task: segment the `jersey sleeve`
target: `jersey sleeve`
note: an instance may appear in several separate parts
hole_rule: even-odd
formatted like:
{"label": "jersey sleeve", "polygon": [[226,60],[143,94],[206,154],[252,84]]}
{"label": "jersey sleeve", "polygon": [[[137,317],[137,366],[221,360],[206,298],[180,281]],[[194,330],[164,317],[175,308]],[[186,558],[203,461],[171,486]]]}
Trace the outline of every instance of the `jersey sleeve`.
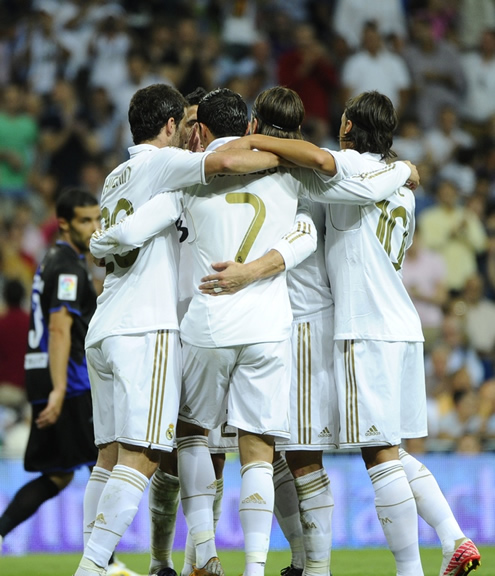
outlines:
{"label": "jersey sleeve", "polygon": [[377,202],[386,198],[406,183],[410,175],[410,168],[403,162],[399,161],[384,165],[375,170],[357,173],[359,165],[354,162],[357,152],[348,151],[344,152],[330,152],[335,160],[337,168],[337,175],[331,178],[316,171],[311,173],[312,183],[310,190],[309,197],[318,202],[346,204],[359,204],[363,205]]}
{"label": "jersey sleeve", "polygon": [[211,152],[193,152],[177,148],[169,147],[165,147],[152,156],[148,165],[150,177],[150,183],[153,189],[153,194],[165,191],[171,191],[181,189],[199,184],[207,184],[205,172],[205,162],[206,158]]}
{"label": "jersey sleeve", "polygon": [[299,264],[315,251],[317,246],[317,236],[316,227],[312,219],[309,207],[307,205],[308,200],[300,199],[294,225],[289,233],[284,236],[273,248],[281,254],[285,263],[285,269],[289,270],[295,267]]}
{"label": "jersey sleeve", "polygon": [[99,230],[94,233],[90,242],[90,250],[93,256],[100,259],[111,254],[121,255],[135,248],[141,247],[148,241],[163,230],[177,221],[181,214],[181,206],[182,192],[165,192],[157,195],[137,209],[133,214],[127,216],[106,230]]}

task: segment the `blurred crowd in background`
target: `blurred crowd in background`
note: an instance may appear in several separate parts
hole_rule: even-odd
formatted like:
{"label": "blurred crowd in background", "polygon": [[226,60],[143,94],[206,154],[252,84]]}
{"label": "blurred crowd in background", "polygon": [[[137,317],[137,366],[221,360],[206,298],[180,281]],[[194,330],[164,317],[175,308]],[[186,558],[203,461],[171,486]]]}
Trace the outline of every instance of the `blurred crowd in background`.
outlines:
{"label": "blurred crowd in background", "polygon": [[[305,104],[304,137],[318,145],[338,150],[338,129],[346,98],[371,89],[389,95],[399,113],[400,125],[393,147],[399,157],[417,164],[422,181],[417,193],[417,234],[403,266],[404,281],[418,309],[424,327],[430,437],[409,446],[411,450],[473,452],[495,449],[495,0],[139,0],[0,0],[0,312],[0,457],[22,457],[29,426],[29,412],[23,392],[23,359],[28,328],[29,295],[36,266],[58,233],[54,207],[57,195],[67,187],[82,187],[99,196],[106,174],[127,157],[127,149],[132,143],[126,115],[130,99],[136,90],[156,82],[170,83],[186,95],[200,85],[207,90],[225,86],[242,94],[250,109],[258,92],[280,83],[297,91]],[[94,268],[95,283],[101,288],[102,273]]]}

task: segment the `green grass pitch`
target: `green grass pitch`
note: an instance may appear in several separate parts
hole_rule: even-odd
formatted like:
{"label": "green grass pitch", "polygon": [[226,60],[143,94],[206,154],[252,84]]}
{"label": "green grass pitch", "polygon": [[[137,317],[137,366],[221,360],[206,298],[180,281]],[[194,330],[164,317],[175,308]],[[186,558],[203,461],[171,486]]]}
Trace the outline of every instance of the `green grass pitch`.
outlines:
{"label": "green grass pitch", "polygon": [[[393,556],[386,549],[363,549],[343,550],[339,549],[332,552],[332,570],[333,576],[395,576]],[[23,557],[6,556],[0,557],[0,576],[72,576],[79,560],[79,555],[55,555],[31,555]],[[242,575],[244,558],[242,552],[225,551],[219,553],[225,572],[226,576],[238,576]],[[286,551],[270,551],[265,572],[265,576],[279,576],[280,570],[289,564],[291,555]],[[439,549],[428,549],[421,550],[425,576],[438,576],[441,558]],[[495,547],[481,547],[482,563],[480,569],[470,574],[478,576],[495,576]],[[119,558],[131,568],[141,574],[147,574],[148,562],[148,554],[119,554]],[[183,559],[183,553],[175,552],[174,557],[176,569],[180,570]]]}

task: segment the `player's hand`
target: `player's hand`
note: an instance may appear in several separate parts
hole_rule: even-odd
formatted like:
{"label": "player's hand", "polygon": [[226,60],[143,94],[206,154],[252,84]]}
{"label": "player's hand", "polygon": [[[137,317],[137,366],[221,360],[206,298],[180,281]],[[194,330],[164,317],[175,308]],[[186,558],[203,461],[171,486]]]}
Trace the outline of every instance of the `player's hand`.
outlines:
{"label": "player's hand", "polygon": [[214,296],[229,295],[236,293],[249,284],[255,279],[249,266],[233,261],[225,261],[227,262],[216,263],[212,264],[212,268],[217,271],[217,273],[206,276],[201,279],[202,284],[199,285],[199,288],[202,293]]}
{"label": "player's hand", "polygon": [[408,161],[404,161],[404,162],[411,170],[411,174],[409,178],[405,184],[405,186],[411,189],[412,190],[414,190],[419,186],[420,180],[419,174],[417,169],[415,165]]}
{"label": "player's hand", "polygon": [[36,426],[40,429],[46,428],[55,424],[61,413],[65,395],[57,390],[52,390],[49,396],[47,405],[40,413],[35,422]]}
{"label": "player's hand", "polygon": [[91,255],[91,258],[94,264],[98,267],[106,267],[105,258],[96,258],[95,256]]}
{"label": "player's hand", "polygon": [[187,149],[194,152],[203,152],[204,150],[203,146],[202,146],[199,134],[198,125],[197,122],[191,130],[187,144]]}

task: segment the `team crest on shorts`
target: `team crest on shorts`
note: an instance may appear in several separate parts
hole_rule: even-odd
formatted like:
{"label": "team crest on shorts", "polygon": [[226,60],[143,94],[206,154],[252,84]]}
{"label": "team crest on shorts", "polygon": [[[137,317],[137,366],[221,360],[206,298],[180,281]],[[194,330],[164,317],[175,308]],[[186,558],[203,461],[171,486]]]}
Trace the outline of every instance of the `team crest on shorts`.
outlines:
{"label": "team crest on shorts", "polygon": [[172,424],[170,424],[166,432],[166,437],[168,440],[172,440],[174,436],[174,425]]}

